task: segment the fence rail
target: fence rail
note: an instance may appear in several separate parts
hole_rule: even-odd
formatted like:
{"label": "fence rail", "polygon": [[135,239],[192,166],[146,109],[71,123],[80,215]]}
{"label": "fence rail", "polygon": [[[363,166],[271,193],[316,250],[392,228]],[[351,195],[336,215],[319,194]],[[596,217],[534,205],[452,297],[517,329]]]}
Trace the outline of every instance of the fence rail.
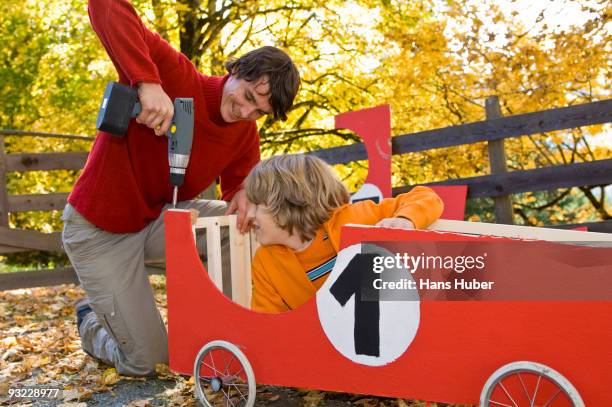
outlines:
{"label": "fence rail", "polygon": [[32,154],[24,153],[10,154],[6,156],[6,172],[21,172],[43,170],[58,170],[62,169],[71,170],[78,170],[82,169],[86,161],[88,154],[87,152],[67,152],[63,153],[36,153]]}
{"label": "fence rail", "polygon": [[[76,273],[72,267],[64,267],[66,268],[47,269],[24,271],[0,274],[0,291],[18,289],[49,286],[64,284],[78,284],[79,282]],[[149,265],[145,267],[148,275],[159,275],[165,273],[165,269],[161,266],[157,267]]]}
{"label": "fence rail", "polygon": [[[612,122],[612,99],[590,103],[517,115],[509,116],[443,128],[396,136],[392,138],[392,153],[395,155],[441,148],[524,136],[534,134],[604,123]],[[331,164],[344,164],[355,161],[367,159],[367,154],[363,143],[358,143],[347,146],[340,146],[311,153]]]}
{"label": "fence rail", "polygon": [[0,245],[8,247],[11,249],[20,249],[15,251],[39,250],[48,251],[62,251],[60,233],[58,232],[44,234],[36,231],[15,229],[7,227],[0,227]]}
{"label": "fence rail", "polygon": [[[539,191],[587,185],[592,186],[612,184],[612,159],[608,159],[567,165],[549,167],[467,178],[451,179],[425,184],[429,185],[468,185],[468,198],[493,197],[517,193]],[[404,186],[393,189],[393,195],[409,191],[413,186]]]}
{"label": "fence rail", "polygon": [[[486,120],[477,122],[392,137],[392,151],[394,155],[482,142],[489,142],[491,174],[481,176],[433,182],[427,185],[468,185],[468,198],[491,197],[495,199],[495,214],[498,222],[510,223],[512,216],[509,198],[511,194],[581,186],[603,186],[612,184],[612,158],[595,161],[517,171],[505,172],[504,140],[539,133],[612,122],[612,99],[512,116],[500,117],[498,99],[494,97],[487,99]],[[84,140],[93,140],[85,136],[42,133],[30,133],[14,130],[0,130],[0,254],[35,250],[62,251],[60,233],[42,233],[8,228],[8,212],[62,210],[69,193],[28,194],[8,196],[5,176],[9,172],[19,172],[49,170],[80,170],[87,160],[87,152],[5,154],[4,137],[30,135],[45,137],[59,137]],[[0,290],[60,284],[77,281],[72,268],[0,274]],[[350,145],[309,152],[332,164],[341,164],[368,159],[363,142]],[[612,220],[575,225],[554,225],[549,227],[569,228],[579,226],[586,226],[593,231],[612,233]],[[409,185],[393,188],[394,195],[407,191],[413,187]],[[156,274],[164,271],[149,265],[149,273]]]}
{"label": "fence rail", "polygon": [[9,196],[8,201],[8,212],[14,212],[41,211],[62,210],[66,204],[69,193],[50,193],[46,194],[24,194]]}

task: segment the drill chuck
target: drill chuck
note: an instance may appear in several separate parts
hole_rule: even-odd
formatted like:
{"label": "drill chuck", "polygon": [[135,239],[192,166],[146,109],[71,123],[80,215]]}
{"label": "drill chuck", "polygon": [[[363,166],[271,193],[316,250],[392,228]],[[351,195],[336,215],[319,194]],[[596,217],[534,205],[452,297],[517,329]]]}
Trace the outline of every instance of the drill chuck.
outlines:
{"label": "drill chuck", "polygon": [[170,171],[170,175],[169,179],[171,184],[175,186],[179,187],[183,184],[185,173],[183,168],[182,171],[184,172],[180,173],[174,172],[175,168],[171,168]]}
{"label": "drill chuck", "polygon": [[168,157],[170,169],[170,184],[177,186],[181,186],[183,183],[186,170],[189,160],[189,155],[179,154],[173,153],[169,153]]}

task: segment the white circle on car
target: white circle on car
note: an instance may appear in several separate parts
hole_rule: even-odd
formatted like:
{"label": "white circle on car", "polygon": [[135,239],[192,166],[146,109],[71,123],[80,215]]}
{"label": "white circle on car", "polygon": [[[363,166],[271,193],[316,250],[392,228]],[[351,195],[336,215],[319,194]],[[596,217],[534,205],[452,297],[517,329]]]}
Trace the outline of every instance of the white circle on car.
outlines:
{"label": "white circle on car", "polygon": [[[322,328],[332,345],[344,356],[357,363],[372,366],[379,366],[389,364],[398,358],[406,351],[416,335],[420,319],[420,303],[417,289],[377,290],[374,284],[379,287],[381,282],[393,280],[403,286],[408,286],[408,281],[414,281],[409,271],[396,268],[379,274],[375,272],[373,265],[379,262],[376,257],[393,256],[390,252],[377,245],[362,243],[345,248],[338,253],[335,265],[330,275],[316,295],[317,311]],[[382,281],[374,282],[379,277]]]}
{"label": "white circle on car", "polygon": [[371,200],[376,203],[380,203],[383,199],[383,196],[381,191],[376,184],[364,183],[359,189],[359,190],[350,197],[350,203],[354,203],[365,200]]}

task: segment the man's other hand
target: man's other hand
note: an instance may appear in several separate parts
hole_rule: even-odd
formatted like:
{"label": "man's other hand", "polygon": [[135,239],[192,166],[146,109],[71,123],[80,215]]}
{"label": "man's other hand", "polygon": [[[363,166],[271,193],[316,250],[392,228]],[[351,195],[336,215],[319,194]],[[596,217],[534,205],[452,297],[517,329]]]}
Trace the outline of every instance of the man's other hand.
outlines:
{"label": "man's other hand", "polygon": [[251,220],[247,215],[250,208],[253,204],[249,202],[246,196],[246,192],[243,188],[235,194],[230,203],[224,215],[229,215],[237,213],[237,227],[240,233],[244,234],[250,230],[251,226]]}
{"label": "man's other hand", "polygon": [[398,217],[392,218],[385,218],[378,222],[376,226],[399,229],[409,229],[407,230],[416,229],[412,221],[406,218]]}
{"label": "man's other hand", "polygon": [[136,119],[138,123],[143,124],[154,130],[155,134],[160,137],[168,131],[174,112],[174,107],[172,101],[159,84],[153,83],[147,83],[141,82],[138,86],[138,95],[141,106],[141,112]]}

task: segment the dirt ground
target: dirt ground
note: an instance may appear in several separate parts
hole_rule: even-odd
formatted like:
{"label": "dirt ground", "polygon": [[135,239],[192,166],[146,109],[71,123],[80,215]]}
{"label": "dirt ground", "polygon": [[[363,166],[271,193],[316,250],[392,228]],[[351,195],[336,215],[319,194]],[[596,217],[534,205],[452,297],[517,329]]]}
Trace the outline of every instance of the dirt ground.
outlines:
{"label": "dirt ground", "polygon": [[[119,375],[113,368],[97,362],[82,351],[76,327],[73,305],[74,301],[84,296],[83,289],[73,285],[63,285],[58,287],[26,289],[0,292],[0,404],[47,406],[180,406],[199,405],[195,398],[192,378],[176,375],[168,370],[167,366],[159,365],[157,378],[132,378]],[[324,407],[357,406],[371,407],[375,406],[426,407],[426,402],[381,398],[369,396],[258,385],[256,406],[303,406],[320,406]],[[27,401],[8,397],[9,390],[24,386],[53,387],[61,389],[58,398]],[[150,278],[156,294],[156,301],[164,319],[166,318],[165,278],[160,276],[155,276]],[[429,403],[431,407],[448,405]]]}

